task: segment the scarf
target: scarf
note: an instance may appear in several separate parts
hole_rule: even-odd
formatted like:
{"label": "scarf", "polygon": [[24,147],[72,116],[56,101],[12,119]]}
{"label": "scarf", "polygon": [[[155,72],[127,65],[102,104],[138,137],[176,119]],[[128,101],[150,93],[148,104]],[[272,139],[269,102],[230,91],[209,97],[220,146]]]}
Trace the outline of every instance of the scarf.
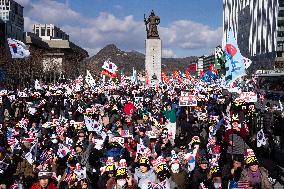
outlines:
{"label": "scarf", "polygon": [[257,189],[260,189],[261,187],[261,174],[259,168],[256,172],[252,172],[249,168],[247,172],[248,176],[248,181],[250,182],[251,186],[252,186]]}

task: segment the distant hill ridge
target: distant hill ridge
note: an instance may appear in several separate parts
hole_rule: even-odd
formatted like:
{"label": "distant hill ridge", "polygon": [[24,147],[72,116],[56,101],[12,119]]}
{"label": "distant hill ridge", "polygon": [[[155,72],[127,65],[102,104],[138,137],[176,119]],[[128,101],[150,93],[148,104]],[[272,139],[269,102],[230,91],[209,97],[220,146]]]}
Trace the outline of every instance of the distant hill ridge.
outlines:
{"label": "distant hill ridge", "polygon": [[[100,50],[97,54],[92,57],[88,58],[85,62],[87,63],[87,68],[93,73],[98,73],[98,70],[101,70],[101,68],[104,62],[108,59],[117,65],[119,70],[123,70],[124,74],[128,74],[128,75],[132,73],[132,68],[134,67],[137,71],[138,72],[142,73],[145,69],[145,55],[139,52],[135,51],[126,52],[120,49],[115,45],[113,44],[109,44]],[[192,57],[178,58],[162,58],[162,69],[168,74],[173,73],[174,70],[178,70],[185,71],[190,64],[198,58],[194,56],[190,56]]]}

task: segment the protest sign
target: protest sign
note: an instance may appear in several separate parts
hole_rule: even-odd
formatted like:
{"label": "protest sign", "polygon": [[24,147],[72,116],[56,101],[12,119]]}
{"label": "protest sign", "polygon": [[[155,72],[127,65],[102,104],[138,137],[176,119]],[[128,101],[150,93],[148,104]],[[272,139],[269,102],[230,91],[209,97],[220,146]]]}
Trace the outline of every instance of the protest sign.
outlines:
{"label": "protest sign", "polygon": [[197,100],[195,95],[192,95],[188,92],[181,92],[181,96],[179,98],[179,106],[197,106]]}

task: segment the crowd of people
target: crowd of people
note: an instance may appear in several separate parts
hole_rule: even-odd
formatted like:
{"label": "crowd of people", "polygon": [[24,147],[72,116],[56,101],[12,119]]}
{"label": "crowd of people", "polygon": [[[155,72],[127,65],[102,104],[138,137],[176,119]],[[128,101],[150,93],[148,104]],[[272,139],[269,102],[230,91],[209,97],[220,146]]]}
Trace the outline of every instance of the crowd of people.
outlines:
{"label": "crowd of people", "polygon": [[[277,112],[278,134],[283,132],[283,111],[274,110],[272,105],[268,108],[263,130],[264,136],[252,139],[253,134],[254,115],[256,111],[255,103],[239,97],[237,93],[230,93],[220,80],[207,82],[197,79],[180,83],[146,85],[140,82],[130,83],[95,81],[95,85],[90,86],[82,78],[74,81],[47,85],[37,83],[36,87],[19,91],[0,90],[0,121],[1,125],[0,138],[0,188],[63,189],[139,189],[171,189],[202,188],[215,189],[238,188],[268,189],[273,188],[268,171],[258,162],[258,155],[254,152],[257,140],[269,141],[269,137],[273,136],[276,121],[271,120],[273,110]],[[246,91],[250,90],[254,91],[254,87],[246,87],[241,88]],[[256,94],[260,100],[260,94]]]}

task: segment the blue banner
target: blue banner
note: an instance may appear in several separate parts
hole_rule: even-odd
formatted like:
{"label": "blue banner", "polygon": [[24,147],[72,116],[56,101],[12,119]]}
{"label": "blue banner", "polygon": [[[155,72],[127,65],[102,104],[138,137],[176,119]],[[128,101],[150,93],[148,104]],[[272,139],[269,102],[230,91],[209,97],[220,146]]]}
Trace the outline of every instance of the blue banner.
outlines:
{"label": "blue banner", "polygon": [[245,75],[245,66],[243,61],[243,57],[240,52],[236,41],[233,35],[233,32],[229,30],[227,38],[227,43],[225,47],[225,53],[226,63],[225,65],[226,69],[226,73],[225,77],[226,81],[226,85],[229,83],[233,82],[237,79]]}

